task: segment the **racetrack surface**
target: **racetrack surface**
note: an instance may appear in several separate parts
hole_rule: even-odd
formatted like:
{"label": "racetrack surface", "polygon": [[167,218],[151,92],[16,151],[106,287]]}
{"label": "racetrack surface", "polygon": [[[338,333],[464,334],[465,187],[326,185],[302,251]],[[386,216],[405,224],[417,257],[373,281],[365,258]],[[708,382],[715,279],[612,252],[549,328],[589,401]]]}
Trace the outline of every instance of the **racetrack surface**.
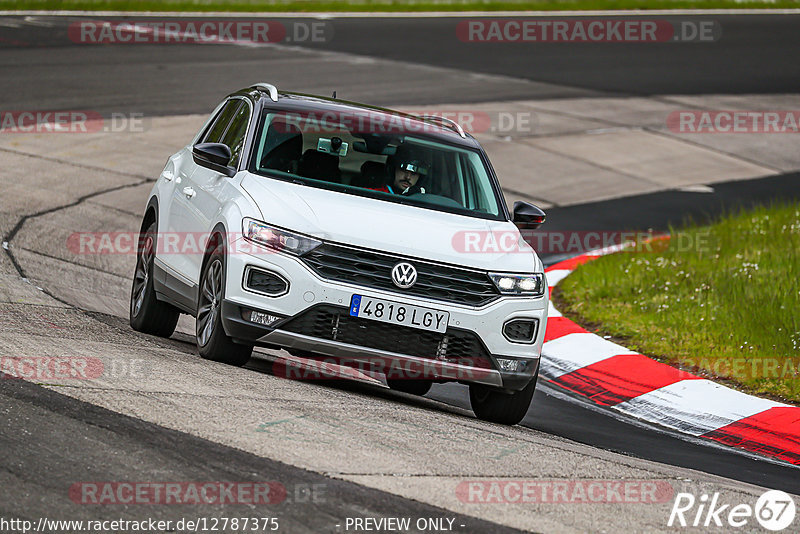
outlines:
{"label": "racetrack surface", "polygon": [[[347,516],[449,517],[460,530],[468,532],[518,532],[510,528],[454,513],[425,504],[322,475],[138,420],[71,398],[22,380],[3,380],[0,386],[1,403],[10,408],[2,423],[4,473],[0,478],[5,486],[13,486],[14,499],[4,499],[0,506],[1,517],[15,517],[36,522],[41,518],[113,520],[120,519],[141,520],[144,515],[155,520],[176,522],[183,518],[208,518],[232,516],[259,518],[278,517],[281,532],[336,532]],[[285,487],[285,499],[267,506],[211,504],[163,506],[150,506],[146,514],[121,504],[104,506],[80,503],[66,497],[67,490],[77,483],[109,480],[112,474],[126,481],[139,482],[194,481],[234,481],[241,483],[277,482]]]}
{"label": "racetrack surface", "polygon": [[[319,506],[292,502],[277,510],[294,531],[332,531],[345,516],[420,516],[464,514],[465,533],[500,528],[476,519],[532,530],[584,531],[602,524],[654,531],[665,528],[670,503],[629,508],[547,505],[511,508],[467,505],[454,497],[458,482],[471,478],[658,479],[692,492],[722,490],[733,499],[748,499],[762,491],[749,484],[800,493],[796,469],[727,450],[688,442],[668,433],[611,417],[546,386],[539,389],[523,426],[509,429],[476,421],[468,410],[465,387],[437,384],[424,400],[363,383],[325,384],[280,380],[270,374],[272,354],[261,353],[242,371],[198,360],[185,329],[165,342],[131,332],[116,301],[127,293],[131,258],[73,258],[64,253],[64,237],[73,231],[135,228],[150,185],[167,155],[186,140],[170,138],[169,130],[155,142],[96,142],[78,137],[33,151],[24,145],[3,148],[5,192],[0,213],[0,231],[11,240],[14,261],[1,257],[5,355],[54,355],[72,351],[114,362],[139,361],[148,372],[89,384],[54,383],[45,388],[15,381],[0,381],[8,418],[3,432],[2,515],[80,517],[119,511],[75,505],[64,496],[67,487],[90,474],[92,480],[226,480],[278,479],[287,485],[327,483],[328,500]],[[608,91],[636,94],[682,93],[773,93],[797,91],[798,68],[792,54],[776,53],[796,45],[798,17],[720,17],[727,39],[711,45],[667,44],[620,49],[618,45],[555,45],[522,53],[480,44],[478,51],[449,43],[452,21],[399,19],[336,20],[336,38],[324,47],[359,55],[329,55],[283,47],[185,46],[80,46],[64,42],[64,24],[1,26],[0,63],[7,74],[0,83],[6,109],[91,109],[103,112],[135,110],[150,116],[204,113],[231,89],[265,79],[303,91],[326,93],[333,88],[349,98],[383,104],[453,103],[495,100],[606,96]],[[700,217],[758,199],[797,197],[797,173],[716,185],[713,193],[666,192],[549,210],[550,229],[610,228],[659,229],[690,214]],[[20,282],[18,268],[51,295]],[[221,509],[190,509],[194,515],[220,514]],[[362,55],[380,56],[380,71]],[[156,509],[163,517],[182,515],[182,511]],[[134,518],[146,514],[137,508],[124,512]],[[620,75],[607,76],[611,63]]]}
{"label": "racetrack surface", "polygon": [[[231,87],[268,79],[282,87],[290,80],[293,90],[327,95],[336,89],[340,98],[379,104],[430,104],[510,100],[524,98],[562,98],[592,95],[757,94],[795,93],[800,73],[797,57],[800,15],[680,15],[648,18],[690,22],[713,21],[721,26],[721,39],[712,42],[668,43],[463,43],[455,35],[460,18],[390,18],[370,17],[325,19],[331,26],[330,39],[322,42],[296,41],[282,45],[352,54],[356,58],[328,57],[319,64],[295,48],[274,49],[269,46],[184,46],[172,44],[142,46],[79,44],[69,40],[68,26],[90,17],[3,17],[0,26],[0,62],[6,75],[1,83],[6,109],[26,109],[25,103],[34,103],[38,109],[75,109],[76,103],[101,111],[135,110],[151,115],[206,113],[209,103],[229,93]],[[357,69],[359,55],[397,62],[391,72],[370,73],[368,60]],[[156,17],[101,17],[109,21],[148,21]],[[416,74],[403,66],[409,64],[436,67]],[[294,22],[311,23],[318,19],[290,18],[279,21],[288,27]],[[507,76],[507,80],[489,79],[480,75]]]}

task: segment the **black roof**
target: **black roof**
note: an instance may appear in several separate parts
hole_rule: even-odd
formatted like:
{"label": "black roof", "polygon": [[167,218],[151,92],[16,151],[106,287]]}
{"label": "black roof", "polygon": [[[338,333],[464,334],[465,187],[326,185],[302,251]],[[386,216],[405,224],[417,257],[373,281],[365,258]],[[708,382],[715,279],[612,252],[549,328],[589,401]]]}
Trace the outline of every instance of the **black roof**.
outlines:
{"label": "black roof", "polygon": [[273,101],[266,90],[256,87],[248,87],[229,95],[248,96],[255,105],[272,110],[319,115],[330,113],[346,116],[348,114],[354,115],[368,113],[379,118],[384,115],[386,121],[401,119],[418,123],[424,131],[408,131],[413,134],[468,148],[480,148],[479,144],[468,132],[464,139],[455,131],[443,125],[439,122],[394,110],[344,100],[294,92],[278,91],[278,102]]}

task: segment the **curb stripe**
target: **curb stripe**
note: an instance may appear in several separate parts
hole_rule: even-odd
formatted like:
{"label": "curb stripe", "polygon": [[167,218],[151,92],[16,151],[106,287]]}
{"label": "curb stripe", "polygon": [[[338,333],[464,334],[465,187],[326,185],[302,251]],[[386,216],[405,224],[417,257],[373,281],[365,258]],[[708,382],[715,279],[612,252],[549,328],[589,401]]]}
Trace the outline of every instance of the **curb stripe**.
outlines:
{"label": "curb stripe", "polygon": [[553,319],[554,318],[558,318],[562,317],[562,314],[553,306],[552,301],[548,301],[548,329],[549,327],[549,321]]}
{"label": "curb stripe", "polygon": [[639,354],[614,356],[557,378],[553,382],[571,391],[587,396],[598,404],[612,406],[683,380],[700,378],[691,374],[656,361]]}
{"label": "curb stripe", "polygon": [[553,271],[565,270],[570,272],[581,265],[597,258],[598,256],[581,255],[570,259],[564,260],[551,266],[550,268],[546,270],[548,274]]}
{"label": "curb stripe", "polygon": [[681,381],[641,395],[616,406],[622,412],[697,436],[704,434],[779,405],[773,401],[750,396],[705,379]]}
{"label": "curb stripe", "polygon": [[548,368],[545,373],[552,379],[614,356],[622,354],[634,354],[624,347],[603,339],[593,334],[580,332],[567,334],[543,345],[542,354],[547,360],[543,362]]}
{"label": "curb stripe", "polygon": [[793,407],[775,407],[707,433],[703,436],[730,446],[742,448],[750,451],[777,457],[791,463],[800,465],[800,410]]}
{"label": "curb stripe", "polygon": [[564,278],[573,271],[570,269],[560,269],[550,269],[546,271],[546,278],[548,287],[552,288],[557,284]]}
{"label": "curb stripe", "polygon": [[[596,404],[697,437],[800,465],[800,408],[745,394],[656,361],[592,334],[557,311],[551,300],[541,359],[541,377],[555,385],[591,400]],[[549,291],[577,267],[602,255],[620,250],[625,246],[613,246],[560,262],[546,269]]]}
{"label": "curb stripe", "polygon": [[587,331],[569,319],[561,316],[554,316],[548,318],[544,341],[545,343],[572,333],[589,333]]}

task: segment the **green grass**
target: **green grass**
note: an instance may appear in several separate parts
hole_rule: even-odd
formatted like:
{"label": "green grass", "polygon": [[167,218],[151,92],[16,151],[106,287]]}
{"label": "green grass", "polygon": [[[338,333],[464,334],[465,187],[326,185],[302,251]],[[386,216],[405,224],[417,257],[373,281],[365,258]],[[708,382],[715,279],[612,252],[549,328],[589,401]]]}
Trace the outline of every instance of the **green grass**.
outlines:
{"label": "green grass", "polygon": [[201,11],[266,12],[373,11],[384,12],[409,11],[464,11],[535,10],[556,11],[560,10],[665,9],[800,8],[800,0],[597,0],[369,0],[352,0],[347,2],[319,0],[147,0],[34,0],[18,1],[0,0],[0,10],[102,10],[125,11]]}
{"label": "green grass", "polygon": [[629,348],[707,377],[730,381],[742,390],[800,403],[800,260],[800,204],[784,204],[731,214],[712,226],[690,226],[678,231],[671,230],[672,239],[653,244],[653,252],[624,252],[602,257],[578,268],[559,285],[554,295],[558,308],[591,329],[618,339]]}

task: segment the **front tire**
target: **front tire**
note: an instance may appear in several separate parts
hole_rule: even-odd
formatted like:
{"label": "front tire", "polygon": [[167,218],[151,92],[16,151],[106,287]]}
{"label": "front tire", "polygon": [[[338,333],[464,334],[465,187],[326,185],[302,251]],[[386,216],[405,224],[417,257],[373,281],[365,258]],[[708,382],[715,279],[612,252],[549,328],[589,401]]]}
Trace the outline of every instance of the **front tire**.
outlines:
{"label": "front tire", "polygon": [[224,331],[221,319],[221,306],[224,295],[225,283],[225,258],[223,245],[218,245],[211,254],[205,265],[201,278],[196,319],[196,340],[199,353],[205,359],[237,366],[243,366],[249,360],[254,346],[235,343]]}
{"label": "front tire", "polygon": [[137,253],[137,261],[131,290],[129,312],[129,321],[132,328],[137,331],[162,337],[170,337],[175,330],[180,314],[178,310],[169,304],[158,300],[153,285],[153,274],[156,245],[156,225],[154,221],[139,238]]}
{"label": "front tire", "polygon": [[529,409],[535,389],[538,376],[538,368],[537,373],[531,381],[523,390],[512,393],[507,393],[497,389],[479,384],[469,384],[471,406],[476,416],[482,420],[507,425],[515,425],[523,420]]}

